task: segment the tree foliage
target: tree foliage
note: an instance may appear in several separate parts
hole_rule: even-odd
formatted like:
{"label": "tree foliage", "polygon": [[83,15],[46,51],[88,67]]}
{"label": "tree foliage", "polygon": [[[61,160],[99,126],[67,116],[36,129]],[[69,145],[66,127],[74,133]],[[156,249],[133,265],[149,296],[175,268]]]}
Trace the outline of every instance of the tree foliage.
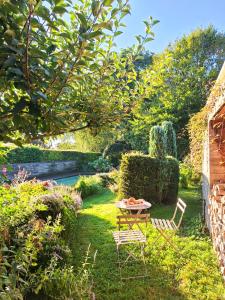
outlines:
{"label": "tree foliage", "polygon": [[163,127],[156,125],[158,126],[153,126],[150,131],[149,142],[149,153],[151,157],[162,159],[165,157],[166,153],[166,141],[164,132],[162,128]]}
{"label": "tree foliage", "polygon": [[114,142],[116,137],[115,136],[114,132],[112,129],[111,131],[107,129],[99,131],[96,135],[93,135],[89,129],[88,129],[76,132],[74,136],[75,140],[75,148],[77,151],[88,152],[103,152],[106,147]]}
{"label": "tree foliage", "polygon": [[108,159],[111,164],[115,167],[118,167],[120,163],[121,158],[123,154],[131,151],[132,150],[131,145],[127,142],[122,140],[118,140],[116,141],[110,145],[108,145],[105,149],[103,153],[103,157],[106,159]]}
{"label": "tree foliage", "polygon": [[162,124],[162,128],[164,132],[165,136],[165,139],[166,153],[168,156],[177,157],[177,152],[176,135],[173,126],[172,122],[166,121],[165,120]]}
{"label": "tree foliage", "polygon": [[212,85],[214,81],[217,77],[225,57],[225,34],[218,31],[211,26],[204,29],[197,29],[190,34],[181,38],[174,43],[170,45],[160,54],[153,56],[153,60],[149,67],[142,72],[142,79],[145,81],[142,100],[136,108],[133,119],[131,120],[132,130],[137,136],[144,133],[146,138],[143,150],[147,150],[148,144],[147,133],[152,126],[160,123],[165,120],[173,122],[177,134],[178,150],[178,157],[181,158],[186,155],[189,149],[188,133],[186,126],[191,116],[200,110],[205,104]]}
{"label": "tree foliage", "polygon": [[83,128],[92,128],[95,132],[100,127],[110,122],[117,122],[124,113],[128,113],[139,90],[139,82],[130,88],[129,83],[137,77],[133,62],[152,34],[151,27],[156,22],[151,19],[146,24],[146,36],[137,36],[137,45],[133,47],[133,53],[124,58],[113,50],[115,37],[121,34],[122,19],[131,12],[128,0],[107,0],[103,1],[91,0],[74,1],[68,0],[44,0],[22,1],[8,0],[1,3],[0,24],[0,98],[1,102],[0,115],[0,140],[18,142],[22,138],[27,141],[79,130]]}

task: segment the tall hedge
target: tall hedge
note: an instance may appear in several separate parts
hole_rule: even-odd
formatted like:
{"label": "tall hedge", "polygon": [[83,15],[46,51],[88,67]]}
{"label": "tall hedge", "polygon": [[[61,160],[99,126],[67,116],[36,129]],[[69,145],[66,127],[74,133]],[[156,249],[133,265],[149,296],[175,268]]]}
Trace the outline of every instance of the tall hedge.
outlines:
{"label": "tall hedge", "polygon": [[149,142],[149,153],[151,157],[162,159],[165,157],[166,153],[166,144],[165,135],[163,130],[162,127],[158,126],[153,126],[150,131]]}
{"label": "tall hedge", "polygon": [[165,140],[166,155],[171,156],[177,158],[177,150],[176,137],[175,130],[174,130],[172,122],[168,121],[164,121],[162,124],[162,128],[164,132]]}
{"label": "tall hedge", "polygon": [[77,161],[78,168],[80,166],[88,165],[89,162],[92,162],[99,158],[100,153],[85,153],[74,151],[68,151],[54,150],[42,149],[36,146],[26,146],[24,147],[13,147],[9,148],[5,147],[0,148],[0,150],[3,149],[6,151],[6,159],[8,163],[23,163],[40,162],[61,161],[65,161],[72,160]]}
{"label": "tall hedge", "polygon": [[177,200],[179,177],[179,163],[175,158],[169,157],[165,159],[161,159],[153,158],[147,155],[131,153],[123,155],[120,167],[120,196],[123,198],[133,197],[138,198],[142,198],[152,203],[162,202],[163,203],[173,203]]}

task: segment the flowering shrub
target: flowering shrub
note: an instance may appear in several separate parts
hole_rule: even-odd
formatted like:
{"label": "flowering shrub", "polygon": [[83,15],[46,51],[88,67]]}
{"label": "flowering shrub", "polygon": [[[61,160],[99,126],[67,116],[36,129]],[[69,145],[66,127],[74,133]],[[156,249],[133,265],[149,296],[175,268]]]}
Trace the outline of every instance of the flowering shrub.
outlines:
{"label": "flowering shrub", "polygon": [[32,180],[8,187],[0,186],[0,296],[1,299],[22,299],[25,297],[32,300],[33,294],[43,294],[43,285],[46,280],[47,274],[54,273],[57,268],[59,273],[63,266],[70,261],[71,253],[68,240],[64,238],[63,231],[67,223],[66,216],[71,211],[71,216],[76,219],[76,214],[74,214],[81,205],[82,201],[79,193],[72,189],[63,189],[63,187],[57,187],[51,182],[44,182]]}
{"label": "flowering shrub", "polygon": [[12,179],[12,183],[13,185],[17,185],[26,181],[31,174],[27,172],[25,168],[21,169],[19,166],[19,169],[17,173],[15,175],[14,173],[14,178]]}

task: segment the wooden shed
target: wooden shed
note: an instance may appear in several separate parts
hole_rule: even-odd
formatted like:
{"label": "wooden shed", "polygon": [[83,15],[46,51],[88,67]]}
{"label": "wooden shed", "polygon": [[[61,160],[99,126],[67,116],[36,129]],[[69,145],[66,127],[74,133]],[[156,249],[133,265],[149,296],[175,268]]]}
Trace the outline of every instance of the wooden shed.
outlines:
{"label": "wooden shed", "polygon": [[205,137],[203,161],[203,181],[202,188],[204,203],[204,212],[207,225],[210,231],[213,242],[214,248],[217,252],[222,273],[225,279],[225,62],[220,73],[208,100],[207,105],[209,109],[208,120],[208,125],[206,135]]}

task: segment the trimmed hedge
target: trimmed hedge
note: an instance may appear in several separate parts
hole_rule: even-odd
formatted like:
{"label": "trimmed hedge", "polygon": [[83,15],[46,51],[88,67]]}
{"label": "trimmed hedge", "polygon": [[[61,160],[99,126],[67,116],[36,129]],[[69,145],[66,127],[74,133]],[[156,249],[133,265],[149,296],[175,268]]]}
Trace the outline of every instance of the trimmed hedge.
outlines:
{"label": "trimmed hedge", "polygon": [[177,200],[179,177],[179,163],[175,158],[169,157],[163,160],[151,157],[143,154],[130,153],[124,155],[121,162],[120,171],[120,196],[124,198],[133,197],[138,198],[142,198],[152,203],[162,202],[165,203],[173,203]]}
{"label": "trimmed hedge", "polygon": [[8,163],[26,163],[39,162],[62,161],[67,161],[72,160],[77,161],[79,167],[94,161],[100,157],[101,153],[85,153],[74,151],[68,151],[54,150],[42,149],[36,146],[27,146],[23,147],[14,147],[10,148],[4,147],[0,148],[7,151],[6,158]]}

